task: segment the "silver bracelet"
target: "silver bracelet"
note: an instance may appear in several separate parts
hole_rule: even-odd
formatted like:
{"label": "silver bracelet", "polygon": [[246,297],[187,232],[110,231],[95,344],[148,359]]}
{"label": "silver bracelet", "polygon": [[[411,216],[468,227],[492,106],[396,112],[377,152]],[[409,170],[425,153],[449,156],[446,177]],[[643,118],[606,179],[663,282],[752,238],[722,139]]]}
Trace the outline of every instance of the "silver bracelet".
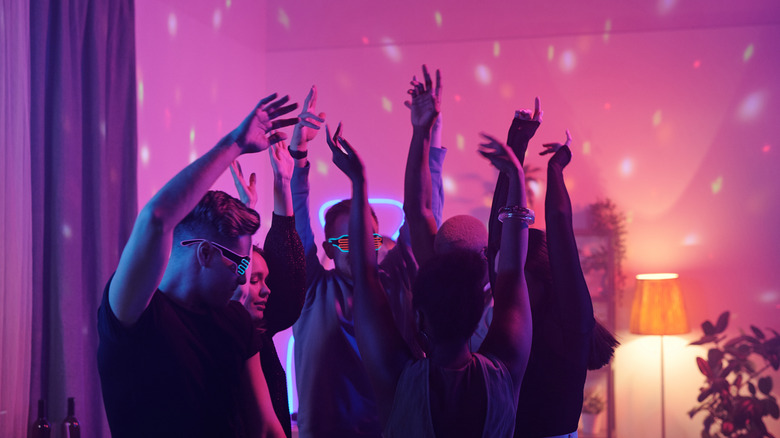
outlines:
{"label": "silver bracelet", "polygon": [[506,218],[516,218],[521,220],[528,225],[534,224],[535,220],[535,214],[533,210],[515,205],[516,206],[509,206],[501,208],[498,215],[498,220],[503,223]]}

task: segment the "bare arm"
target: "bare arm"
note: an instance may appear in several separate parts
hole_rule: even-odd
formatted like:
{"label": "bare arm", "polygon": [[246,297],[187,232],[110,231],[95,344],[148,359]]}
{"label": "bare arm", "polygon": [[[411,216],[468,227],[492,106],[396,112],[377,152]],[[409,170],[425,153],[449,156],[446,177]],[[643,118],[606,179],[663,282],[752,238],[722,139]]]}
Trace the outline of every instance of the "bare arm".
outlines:
{"label": "bare arm", "polygon": [[395,325],[390,307],[378,274],[376,253],[373,242],[373,220],[368,202],[367,189],[363,165],[359,157],[347,141],[340,137],[338,131],[332,141],[328,133],[328,143],[333,153],[333,162],[351,179],[353,192],[349,226],[349,242],[354,288],[354,297],[353,306],[355,322],[355,332],[359,350],[376,395],[382,424],[386,423],[395,394],[396,384],[405,365],[413,356]]}
{"label": "bare arm", "polygon": [[247,436],[269,438],[275,437],[284,438],[285,433],[274,411],[269,391],[260,362],[259,352],[246,361],[241,377],[241,397],[240,410]]}
{"label": "bare arm", "polygon": [[409,227],[412,248],[417,262],[422,265],[433,256],[433,243],[437,229],[437,225],[432,208],[432,187],[429,161],[432,127],[440,111],[441,80],[439,71],[436,72],[436,88],[433,90],[431,78],[425,65],[423,65],[424,84],[413,78],[409,92],[413,101],[405,103],[411,110],[413,133],[407,160],[404,183],[404,213]]}
{"label": "bare arm", "polygon": [[[492,354],[504,362],[512,375],[516,394],[518,394],[529,356],[532,337],[531,313],[524,271],[528,237],[528,224],[518,217],[507,217],[503,223],[501,250],[493,293],[495,305],[492,323],[479,352]],[[489,136],[482,134],[486,141],[480,151],[491,163],[508,176],[509,183],[506,206],[526,207],[523,170],[513,152],[506,146]]]}
{"label": "bare arm", "polygon": [[126,326],[134,324],[147,307],[165,272],[172,244],[173,229],[195,206],[234,159],[242,154],[262,151],[285,137],[283,133],[268,135],[268,131],[295,123],[297,119],[274,119],[293,110],[297,105],[282,106],[289,100],[286,96],[275,101],[276,93],[263,99],[242,123],[208,152],[174,176],[147,204],[139,213],[127,244],[124,249],[108,293],[110,307],[121,323]]}

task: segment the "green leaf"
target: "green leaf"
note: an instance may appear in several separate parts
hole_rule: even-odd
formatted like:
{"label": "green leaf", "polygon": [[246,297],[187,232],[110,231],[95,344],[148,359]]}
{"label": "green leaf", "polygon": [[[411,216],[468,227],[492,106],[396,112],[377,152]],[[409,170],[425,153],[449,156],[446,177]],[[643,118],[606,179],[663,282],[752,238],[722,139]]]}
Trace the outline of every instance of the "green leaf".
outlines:
{"label": "green leaf", "polygon": [[711,336],[716,334],[715,328],[713,324],[709,321],[705,321],[701,326],[703,331],[704,331],[705,335]]}
{"label": "green leaf", "polygon": [[780,418],[780,409],[777,403],[774,399],[765,399],[761,401],[764,405],[765,412],[769,415],[776,419]]}
{"label": "green leaf", "polygon": [[715,334],[721,333],[726,330],[728,324],[730,312],[726,311],[721,314],[718,318],[717,322],[715,326]]}
{"label": "green leaf", "polygon": [[697,364],[702,374],[709,378],[712,376],[711,369],[708,363],[703,358],[699,357],[696,358]]}
{"label": "green leaf", "polygon": [[756,394],[756,389],[755,385],[751,382],[748,382],[748,389],[751,394],[751,395],[755,396]]}
{"label": "green leaf", "polygon": [[765,335],[760,329],[753,325],[749,326],[757,338],[762,340],[765,339]]}

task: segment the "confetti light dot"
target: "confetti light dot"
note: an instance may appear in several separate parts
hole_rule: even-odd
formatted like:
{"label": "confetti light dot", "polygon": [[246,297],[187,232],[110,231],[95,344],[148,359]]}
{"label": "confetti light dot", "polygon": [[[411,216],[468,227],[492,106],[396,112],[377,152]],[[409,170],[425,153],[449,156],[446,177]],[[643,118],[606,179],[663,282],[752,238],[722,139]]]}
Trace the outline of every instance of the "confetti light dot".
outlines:
{"label": "confetti light dot", "polygon": [[452,178],[448,176],[443,176],[442,181],[443,188],[444,192],[448,194],[452,194],[456,193],[457,189],[457,186],[453,178]]}
{"label": "confetti light dot", "polygon": [[62,234],[64,238],[69,239],[72,237],[73,233],[71,227],[67,224],[63,224],[62,229]]}
{"label": "confetti light dot", "polygon": [[462,150],[466,149],[465,148],[465,139],[463,135],[461,134],[457,134],[456,137],[456,145],[457,149]]}
{"label": "confetti light dot", "polygon": [[490,208],[492,205],[492,197],[487,195],[485,195],[484,197],[483,195],[482,202],[483,206],[486,207]]}
{"label": "confetti light dot", "polygon": [[693,64],[693,68],[696,69],[698,69],[701,65],[701,61],[699,60],[695,60]]}
{"label": "confetti light dot", "polygon": [[329,167],[327,163],[321,160],[316,160],[316,168],[318,173],[322,175],[327,175],[328,173]]}
{"label": "confetti light dot", "polygon": [[500,88],[500,94],[502,98],[507,99],[511,99],[514,95],[514,88],[512,84],[510,83],[503,83]]}
{"label": "confetti light dot", "polygon": [[230,8],[232,4],[232,1],[230,0],[226,0],[226,8]]}
{"label": "confetti light dot", "polygon": [[652,123],[654,127],[658,127],[661,124],[662,120],[662,112],[661,110],[657,110],[653,115],[652,119]]}
{"label": "confetti light dot", "polygon": [[764,92],[754,92],[747,96],[742,102],[739,107],[738,112],[740,118],[745,121],[752,120],[760,114],[763,108],[765,97]]}
{"label": "confetti light dot", "polygon": [[401,53],[400,48],[396,45],[392,39],[386,37],[382,39],[383,49],[385,54],[391,61],[396,62],[401,62]]}
{"label": "confetti light dot", "polygon": [[625,177],[626,177],[630,176],[633,172],[634,165],[633,160],[629,158],[624,158],[620,165],[620,173]]}
{"label": "confetti light dot", "polygon": [[289,30],[290,28],[290,21],[289,17],[285,11],[281,8],[278,9],[277,18],[278,22],[286,29],[284,30]]}
{"label": "confetti light dot", "polygon": [[676,3],[676,0],[659,0],[658,3],[658,12],[661,14],[665,14],[671,11],[674,7]]}
{"label": "confetti light dot", "polygon": [[140,151],[140,156],[142,164],[144,167],[148,166],[150,159],[150,149],[148,144],[144,143],[141,148]]}
{"label": "confetti light dot", "polygon": [[771,290],[760,293],[758,297],[758,301],[765,303],[771,303],[780,300],[780,294],[778,291]]}
{"label": "confetti light dot", "polygon": [[384,110],[388,112],[392,112],[392,104],[391,100],[384,96],[382,98],[382,106]]}
{"label": "confetti light dot", "polygon": [[[536,180],[528,180],[527,183],[527,187],[534,195],[538,197],[540,195],[541,191],[541,184]],[[566,184],[567,187],[571,188],[567,182]]]}
{"label": "confetti light dot", "polygon": [[749,61],[752,57],[754,53],[754,46],[751,42],[746,48],[743,53],[743,62],[745,62]]}
{"label": "confetti light dot", "polygon": [[107,132],[107,128],[106,123],[105,121],[101,121],[100,124],[100,130],[101,136],[105,139]]}
{"label": "confetti light dot", "polygon": [[175,14],[171,13],[168,18],[168,30],[171,37],[175,37],[177,33],[177,18]]}
{"label": "confetti light dot", "polygon": [[368,45],[370,41],[369,42],[369,38],[365,36],[362,37],[362,42],[364,45]]}
{"label": "confetti light dot", "polygon": [[723,177],[719,176],[716,180],[711,183],[711,189],[713,194],[717,194],[718,193],[722,190],[723,182]]}
{"label": "confetti light dot", "polygon": [[220,9],[216,9],[214,12],[213,17],[213,25],[215,30],[219,30],[221,26],[222,22],[222,13]]}
{"label": "confetti light dot", "polygon": [[611,103],[609,102],[605,102],[604,107],[605,110],[610,110],[611,108]]}
{"label": "confetti light dot", "polygon": [[554,58],[555,51],[554,46],[550,45],[549,47],[548,45],[547,56],[548,61],[552,61]]}
{"label": "confetti light dot", "polygon": [[456,102],[460,102],[461,100],[461,96],[459,94],[455,94],[457,95],[454,95],[454,99]]}
{"label": "confetti light dot", "polygon": [[610,19],[607,19],[605,22],[603,37],[603,41],[606,42],[608,41],[610,37],[610,33],[612,29],[612,24]]}
{"label": "confetti light dot", "polygon": [[435,11],[434,18],[435,18],[436,26],[440,28],[441,28],[442,24],[442,15],[440,11]]}
{"label": "confetti light dot", "polygon": [[762,152],[766,153],[770,152],[771,148],[771,145],[767,144],[762,147]]}
{"label": "confetti light dot", "polygon": [[584,141],[582,147],[582,151],[583,155],[590,155],[591,153],[591,142],[589,141]]}
{"label": "confetti light dot", "polygon": [[144,98],[144,84],[142,80],[138,82],[138,99],[139,105],[143,106]]}
{"label": "confetti light dot", "polygon": [[190,144],[193,145],[195,140],[195,132],[194,127],[190,129],[189,136]]}
{"label": "confetti light dot", "polygon": [[197,152],[195,149],[191,149],[189,155],[189,162],[190,164],[197,160],[198,157]]}
{"label": "confetti light dot", "polygon": [[573,71],[576,66],[576,56],[573,51],[569,50],[565,50],[561,55],[559,62],[559,66],[561,70],[565,73],[569,73],[569,72]]}
{"label": "confetti light dot", "polygon": [[700,244],[700,239],[699,235],[695,233],[691,233],[684,237],[682,244],[684,246],[696,246]]}
{"label": "confetti light dot", "polygon": [[486,65],[481,64],[476,67],[475,72],[476,80],[485,85],[489,85],[492,80],[492,75],[490,70]]}
{"label": "confetti light dot", "polygon": [[500,46],[500,42],[496,41],[495,41],[493,45],[493,53],[494,57],[498,58],[500,55],[500,51],[501,47]]}

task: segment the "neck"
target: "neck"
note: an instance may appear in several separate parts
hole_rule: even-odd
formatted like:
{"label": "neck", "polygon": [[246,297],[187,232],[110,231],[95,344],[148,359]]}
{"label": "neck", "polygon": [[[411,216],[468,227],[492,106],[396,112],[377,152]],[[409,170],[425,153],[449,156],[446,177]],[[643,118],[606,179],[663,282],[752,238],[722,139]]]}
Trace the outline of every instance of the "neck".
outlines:
{"label": "neck", "polygon": [[170,299],[178,305],[192,312],[201,313],[207,310],[207,306],[198,300],[196,291],[192,286],[191,276],[169,264],[165,272],[158,288],[163,293]]}
{"label": "neck", "polygon": [[461,368],[471,361],[472,355],[468,347],[468,341],[458,340],[456,341],[434,342],[428,356],[432,363],[440,367],[456,369]]}

